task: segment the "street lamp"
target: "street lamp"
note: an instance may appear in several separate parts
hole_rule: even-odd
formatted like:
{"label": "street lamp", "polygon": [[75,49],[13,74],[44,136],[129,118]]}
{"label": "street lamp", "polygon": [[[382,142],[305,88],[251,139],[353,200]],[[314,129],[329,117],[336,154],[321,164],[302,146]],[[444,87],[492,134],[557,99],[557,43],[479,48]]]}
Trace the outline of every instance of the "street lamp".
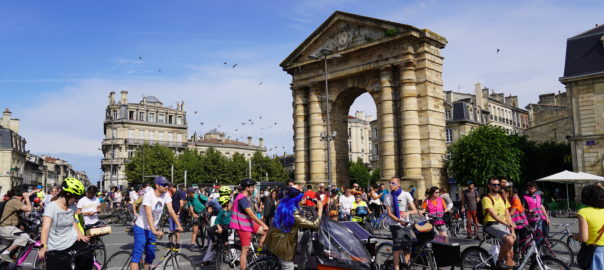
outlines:
{"label": "street lamp", "polygon": [[310,59],[317,60],[323,59],[324,63],[324,72],[325,88],[326,116],[326,132],[321,134],[322,140],[325,140],[327,145],[327,158],[328,162],[327,166],[328,172],[328,186],[332,186],[332,171],[331,148],[331,142],[335,137],[335,131],[332,135],[331,131],[330,116],[330,112],[328,76],[328,71],[327,60],[343,56],[339,54],[334,54],[333,50],[325,49],[320,49],[320,56],[309,56]]}

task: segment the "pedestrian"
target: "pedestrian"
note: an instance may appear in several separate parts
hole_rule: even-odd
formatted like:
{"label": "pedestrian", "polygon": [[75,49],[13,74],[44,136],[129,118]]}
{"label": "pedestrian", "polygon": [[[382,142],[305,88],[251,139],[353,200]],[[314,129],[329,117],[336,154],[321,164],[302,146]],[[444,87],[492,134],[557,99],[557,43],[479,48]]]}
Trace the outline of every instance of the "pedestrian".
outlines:
{"label": "pedestrian", "polygon": [[44,207],[49,204],[52,200],[58,193],[59,192],[57,187],[52,187],[48,189],[48,193],[44,198],[44,200],[42,206]]}
{"label": "pedestrian", "polygon": [[412,214],[419,214],[414,204],[411,194],[403,190],[400,183],[400,178],[392,177],[389,182],[391,190],[390,195],[386,197],[384,204],[386,207],[389,218],[387,221],[391,233],[393,245],[393,258],[394,270],[400,270],[400,255],[402,251],[406,262],[410,261],[411,249],[411,245],[412,243],[405,240],[408,236],[407,232],[409,232],[403,228],[410,222],[409,216]]}
{"label": "pedestrian", "polygon": [[[181,212],[185,211],[184,206],[186,199],[186,194],[181,190],[177,190],[177,188],[174,184],[170,184],[168,191],[170,196],[172,200],[172,207],[178,220],[181,225],[182,223]],[[179,230],[177,230],[177,223],[172,217],[168,217],[169,226],[170,232],[174,234],[174,235],[170,237],[169,241],[175,245],[172,245],[176,248],[180,248],[181,234]]]}
{"label": "pedestrian", "polygon": [[93,266],[93,256],[92,251],[86,249],[88,246],[89,237],[85,236],[83,231],[76,229],[78,226],[74,214],[75,203],[80,196],[84,195],[84,186],[80,181],[74,178],[65,178],[61,185],[61,190],[46,208],[43,215],[40,243],[42,247],[38,252],[38,259],[46,258],[46,265],[58,270],[66,270],[71,269],[70,260],[76,254],[74,259],[75,269],[90,270]]}
{"label": "pedestrian", "polygon": [[446,204],[447,211],[450,211],[453,207],[453,202],[450,196],[450,195],[445,188],[441,188],[440,191],[440,197],[445,200]]}
{"label": "pedestrian", "polygon": [[463,191],[461,198],[462,198],[461,207],[462,212],[465,210],[467,222],[467,239],[471,239],[473,235],[479,232],[472,232],[472,224],[475,224],[477,229],[478,224],[477,211],[477,204],[481,199],[479,194],[475,187],[474,183],[472,181],[468,181],[468,188]]}
{"label": "pedestrian", "polygon": [[537,192],[539,188],[535,182],[529,182],[527,185],[527,193],[521,198],[523,202],[523,206],[529,223],[532,228],[536,228],[541,230],[542,235],[547,236],[549,232],[549,228],[550,220],[545,207],[543,203],[542,198]]}
{"label": "pedestrian", "polygon": [[98,217],[98,213],[100,213],[100,202],[96,195],[98,191],[98,187],[94,186],[89,186],[86,192],[86,196],[81,198],[77,203],[77,209],[76,214],[82,214],[84,222],[84,228],[87,226],[94,226],[99,224],[100,222]]}
{"label": "pedestrian", "polygon": [[199,227],[202,223],[201,221],[203,217],[203,213],[206,208],[206,203],[208,202],[208,198],[204,195],[196,192],[193,188],[187,188],[187,200],[189,207],[189,212],[192,219],[192,226],[193,230],[192,234],[190,247],[191,249],[195,246],[195,242],[197,238],[197,234],[199,233]]}
{"label": "pedestrian", "polygon": [[380,196],[378,192],[379,186],[376,184],[372,185],[374,186],[370,186],[369,195],[368,193],[369,199],[369,207],[373,213],[374,217],[378,218],[381,214],[382,206],[382,201],[380,200]]}
{"label": "pedestrian", "polygon": [[447,208],[445,200],[441,197],[439,188],[434,186],[428,190],[428,198],[423,202],[422,207],[424,211],[428,212],[430,216],[434,218],[434,228],[437,233],[442,236],[447,236],[447,227],[445,223],[443,218],[445,213],[449,211]]}
{"label": "pedestrian", "polygon": [[353,195],[352,194],[352,190],[350,189],[346,189],[343,196],[341,196],[339,200],[339,204],[340,220],[345,221],[349,221],[353,203],[354,203],[355,199]]}
{"label": "pedestrian", "polygon": [[271,224],[272,219],[273,219],[277,204],[277,192],[276,190],[272,190],[264,201],[263,208],[263,220],[265,224]]}
{"label": "pedestrian", "polygon": [[501,196],[499,193],[501,187],[498,179],[494,177],[489,180],[488,183],[489,192],[482,200],[482,210],[484,213],[484,231],[493,236],[501,242],[499,255],[495,266],[500,269],[514,269],[513,250],[513,246],[516,238],[514,233],[515,225],[508,211],[511,206],[505,197]]}
{"label": "pedestrian", "polygon": [[318,218],[313,221],[304,218],[300,213],[300,202],[304,196],[298,189],[289,187],[287,194],[282,199],[277,208],[273,222],[268,232],[266,243],[267,249],[278,258],[281,263],[281,269],[286,270],[293,270],[295,266],[294,263],[294,257],[296,254],[296,249],[298,238],[298,233],[299,229],[304,228],[316,229],[319,225],[323,211],[323,205],[321,201],[317,201],[318,213]]}
{"label": "pedestrian", "polygon": [[[585,254],[588,256],[578,256],[578,262],[582,269],[586,269],[595,270],[604,269],[604,189],[596,185],[590,185],[583,188],[581,192],[581,201],[586,207],[578,210],[579,233],[572,236],[572,238],[587,245],[582,245],[580,254]],[[591,249],[593,249],[593,255],[589,258],[591,254]]]}
{"label": "pedestrian", "polygon": [[0,237],[7,240],[13,240],[12,244],[5,249],[0,255],[0,259],[9,263],[14,261],[9,254],[18,247],[24,247],[28,242],[28,238],[20,234],[22,230],[18,228],[19,224],[19,212],[31,212],[33,208],[29,199],[29,194],[27,191],[27,185],[21,185],[14,187],[10,192],[6,192],[12,197],[5,202],[3,210],[0,214],[1,219],[0,222]]}
{"label": "pedestrian", "polygon": [[134,187],[130,187],[129,198],[130,196],[130,201],[133,202],[137,200],[139,196]]}

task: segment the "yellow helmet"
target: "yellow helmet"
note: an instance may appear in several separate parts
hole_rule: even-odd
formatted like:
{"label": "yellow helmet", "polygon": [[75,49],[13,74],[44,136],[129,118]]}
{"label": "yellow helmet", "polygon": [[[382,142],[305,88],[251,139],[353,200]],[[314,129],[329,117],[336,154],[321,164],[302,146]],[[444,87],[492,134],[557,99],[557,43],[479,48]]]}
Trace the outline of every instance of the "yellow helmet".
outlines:
{"label": "yellow helmet", "polygon": [[73,194],[78,196],[82,196],[84,193],[84,186],[78,179],[72,178],[66,178],[61,185],[62,190]]}
{"label": "yellow helmet", "polygon": [[222,205],[228,204],[231,199],[230,196],[222,196],[218,198],[219,203]]}
{"label": "yellow helmet", "polygon": [[226,186],[221,186],[218,191],[219,191],[220,196],[229,196],[231,194],[232,190],[230,187]]}

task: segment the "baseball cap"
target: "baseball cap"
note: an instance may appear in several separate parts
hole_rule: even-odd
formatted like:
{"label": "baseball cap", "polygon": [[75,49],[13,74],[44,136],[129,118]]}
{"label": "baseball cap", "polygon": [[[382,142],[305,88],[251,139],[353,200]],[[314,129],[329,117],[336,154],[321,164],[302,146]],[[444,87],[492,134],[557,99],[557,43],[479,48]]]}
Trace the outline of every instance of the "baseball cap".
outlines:
{"label": "baseball cap", "polygon": [[161,176],[157,176],[155,179],[155,184],[160,185],[165,185],[170,183],[165,177]]}
{"label": "baseball cap", "polygon": [[195,191],[192,187],[188,187],[190,188],[187,188],[187,193],[194,193]]}
{"label": "baseball cap", "polygon": [[42,189],[43,188],[42,185],[37,185],[38,190],[39,189]]}

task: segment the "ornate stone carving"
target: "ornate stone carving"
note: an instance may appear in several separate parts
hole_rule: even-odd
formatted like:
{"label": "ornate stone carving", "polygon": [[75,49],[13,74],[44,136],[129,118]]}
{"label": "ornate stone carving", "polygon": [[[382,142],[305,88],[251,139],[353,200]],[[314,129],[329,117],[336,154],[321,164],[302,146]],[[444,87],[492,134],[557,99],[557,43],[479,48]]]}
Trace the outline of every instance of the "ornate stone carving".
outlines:
{"label": "ornate stone carving", "polygon": [[320,51],[323,49],[328,49],[334,52],[339,51],[365,43],[380,39],[385,36],[384,30],[364,27],[347,22],[340,22],[339,24],[333,27],[331,31],[326,34],[324,39],[318,44],[323,44],[312,51],[311,55],[321,55]]}

